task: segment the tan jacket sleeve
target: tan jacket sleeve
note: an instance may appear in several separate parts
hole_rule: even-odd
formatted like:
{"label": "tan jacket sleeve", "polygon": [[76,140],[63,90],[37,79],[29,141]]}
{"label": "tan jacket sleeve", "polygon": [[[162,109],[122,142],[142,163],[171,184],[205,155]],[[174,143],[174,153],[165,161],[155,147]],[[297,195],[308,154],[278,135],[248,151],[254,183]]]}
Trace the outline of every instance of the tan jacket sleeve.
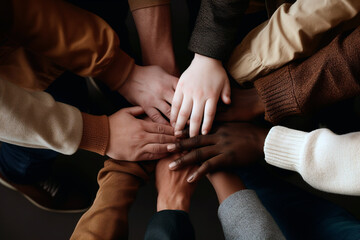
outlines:
{"label": "tan jacket sleeve", "polygon": [[131,11],[134,11],[143,8],[152,7],[157,6],[170,4],[170,0],[128,0],[129,6]]}
{"label": "tan jacket sleeve", "polygon": [[[8,37],[28,49],[46,57],[55,63],[81,76],[90,76],[97,77],[102,80],[113,90],[117,90],[126,79],[134,64],[134,60],[121,50],[119,40],[116,34],[105,21],[93,14],[60,0],[5,0],[0,3],[0,8],[10,4],[12,13],[10,16],[0,16],[0,20],[11,24],[12,28],[8,34]],[[11,17],[11,19],[6,19],[6,17]]]}
{"label": "tan jacket sleeve", "polygon": [[356,0],[297,0],[293,5],[287,4],[281,5],[268,21],[259,26],[250,32],[236,48],[231,57],[228,64],[228,70],[237,82],[242,83],[246,81],[254,80],[258,77],[278,68],[291,61],[298,58],[308,56],[315,52],[323,42],[327,41],[336,33],[360,24],[360,1]]}

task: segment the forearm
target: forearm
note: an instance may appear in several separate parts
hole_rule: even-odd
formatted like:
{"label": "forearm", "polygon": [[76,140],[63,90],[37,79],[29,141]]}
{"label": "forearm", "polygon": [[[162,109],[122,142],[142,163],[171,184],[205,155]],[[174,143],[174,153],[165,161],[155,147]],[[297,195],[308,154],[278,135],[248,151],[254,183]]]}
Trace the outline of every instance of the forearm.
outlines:
{"label": "forearm", "polygon": [[241,190],[228,197],[220,206],[218,210],[218,216],[224,231],[225,239],[285,239],[285,238],[274,220],[261,203],[253,190]]}
{"label": "forearm", "polygon": [[132,14],[135,22],[139,37],[142,53],[143,65],[158,65],[171,74],[177,73],[175,57],[173,49],[172,37],[171,22],[170,4],[163,4],[163,5],[137,9]]}
{"label": "forearm", "polygon": [[233,49],[235,45],[236,34],[242,17],[248,6],[249,0],[233,0],[229,1],[215,0],[202,0],[200,9],[192,35],[189,44],[189,49],[194,52],[202,55],[220,60],[224,60],[227,59],[229,54]]}
{"label": "forearm", "polygon": [[6,33],[11,40],[18,43],[34,52],[44,56],[60,66],[82,76],[93,76],[98,77],[111,87],[110,88],[114,90],[118,89],[127,77],[133,65],[133,60],[120,50],[118,37],[108,24],[100,18],[91,13],[76,7],[64,1],[46,0],[33,0],[29,1],[11,0],[10,9],[12,18],[8,22],[12,23],[11,31]]}
{"label": "forearm", "polygon": [[360,182],[359,177],[360,171],[358,167],[359,161],[358,159],[360,146],[360,133],[358,132],[341,135],[337,135],[326,129],[320,129],[308,133],[278,126],[271,129],[266,139],[264,148],[265,156],[265,160],[270,164],[282,168],[299,172],[304,179],[308,183],[315,188],[329,192],[352,195],[360,195]]}
{"label": "forearm", "polygon": [[360,85],[359,80],[360,72],[359,68],[360,60],[360,29],[359,27],[352,31],[345,32],[339,35],[327,45],[309,58],[301,62],[294,62],[266,76],[255,81],[255,86],[265,106],[265,118],[273,123],[277,123],[283,118],[289,115],[309,113],[336,102],[356,96],[360,93]]}
{"label": "forearm", "polygon": [[299,0],[292,5],[286,4],[281,5],[278,9],[272,16],[270,20],[259,26],[249,33],[233,52],[228,65],[229,73],[240,83],[256,79],[258,77],[278,68],[291,61],[298,58],[308,56],[315,52],[332,34],[341,32],[352,27],[357,26],[360,22],[359,12],[360,10],[360,2],[356,0],[335,1],[319,0],[321,1]]}

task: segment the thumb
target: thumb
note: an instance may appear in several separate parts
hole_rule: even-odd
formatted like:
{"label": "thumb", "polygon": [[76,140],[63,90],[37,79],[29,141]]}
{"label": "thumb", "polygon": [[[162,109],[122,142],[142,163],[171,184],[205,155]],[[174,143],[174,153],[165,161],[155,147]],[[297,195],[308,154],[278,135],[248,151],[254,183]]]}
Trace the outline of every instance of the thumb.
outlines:
{"label": "thumb", "polygon": [[134,116],[138,116],[145,113],[144,109],[143,108],[139,106],[134,106],[136,107],[131,107],[126,109],[126,112]]}
{"label": "thumb", "polygon": [[226,104],[230,104],[231,102],[230,95],[231,97],[231,92],[230,83],[228,79],[227,78],[224,84],[224,86],[221,93],[221,97],[222,101]]}

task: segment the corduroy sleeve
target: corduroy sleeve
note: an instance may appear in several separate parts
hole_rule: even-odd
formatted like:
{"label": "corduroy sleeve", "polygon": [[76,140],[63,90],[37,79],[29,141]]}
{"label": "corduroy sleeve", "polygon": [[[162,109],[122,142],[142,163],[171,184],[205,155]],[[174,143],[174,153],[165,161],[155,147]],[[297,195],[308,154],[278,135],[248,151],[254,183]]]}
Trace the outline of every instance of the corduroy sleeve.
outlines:
{"label": "corduroy sleeve", "polygon": [[222,0],[202,0],[201,5],[194,29],[189,44],[189,50],[202,55],[220,60],[224,60],[228,58],[230,53],[235,46],[236,35],[241,19],[249,4],[249,0],[230,0],[226,1]]}

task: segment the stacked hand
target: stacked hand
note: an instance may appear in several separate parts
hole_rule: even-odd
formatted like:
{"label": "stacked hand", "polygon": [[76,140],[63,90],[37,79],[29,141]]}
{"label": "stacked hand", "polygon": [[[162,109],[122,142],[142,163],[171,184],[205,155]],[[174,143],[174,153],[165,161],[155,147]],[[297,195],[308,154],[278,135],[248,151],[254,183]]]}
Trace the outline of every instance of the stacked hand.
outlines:
{"label": "stacked hand", "polygon": [[187,181],[192,182],[196,181],[210,172],[224,168],[237,166],[241,166],[248,164],[257,160],[263,156],[263,146],[268,130],[248,123],[242,123],[225,123],[216,129],[213,134],[202,136],[198,136],[180,141],[174,144],[170,144],[167,149],[171,152],[177,152],[190,151],[190,152],[170,163],[169,168],[172,170],[178,170],[185,166],[196,164],[201,164],[201,166],[194,172],[188,176]]}
{"label": "stacked hand", "polygon": [[210,130],[215,116],[217,104],[220,96],[225,104],[230,104],[230,84],[226,73],[220,61],[197,54],[196,54],[191,64],[188,68],[182,75],[177,86],[171,108],[171,124],[175,127],[175,132],[183,130],[189,118],[190,118],[190,137],[198,135],[202,122],[202,127],[201,131],[203,135],[207,134]]}
{"label": "stacked hand", "polygon": [[195,189],[196,184],[188,184],[185,180],[187,175],[198,168],[197,166],[187,166],[178,171],[170,171],[168,168],[169,163],[181,156],[179,154],[175,154],[167,158],[159,160],[159,161],[156,167],[156,185],[158,192],[157,211],[166,210],[178,210],[189,211],[190,203],[190,199]]}
{"label": "stacked hand", "polygon": [[141,106],[149,117],[155,122],[169,125],[168,121],[161,115],[163,115],[170,119],[171,105],[178,79],[164,71],[161,67],[155,66],[141,66],[135,65],[127,80],[119,90],[120,94],[124,96],[130,103]]}
{"label": "stacked hand", "polygon": [[137,116],[144,114],[144,110],[138,106],[136,107],[126,108],[122,109],[109,117],[110,135],[109,144],[106,153],[109,157],[119,160],[137,161],[142,160],[150,160],[159,159],[168,155],[167,148],[167,143],[173,143],[177,140],[173,134],[174,130],[170,126],[136,118]]}

